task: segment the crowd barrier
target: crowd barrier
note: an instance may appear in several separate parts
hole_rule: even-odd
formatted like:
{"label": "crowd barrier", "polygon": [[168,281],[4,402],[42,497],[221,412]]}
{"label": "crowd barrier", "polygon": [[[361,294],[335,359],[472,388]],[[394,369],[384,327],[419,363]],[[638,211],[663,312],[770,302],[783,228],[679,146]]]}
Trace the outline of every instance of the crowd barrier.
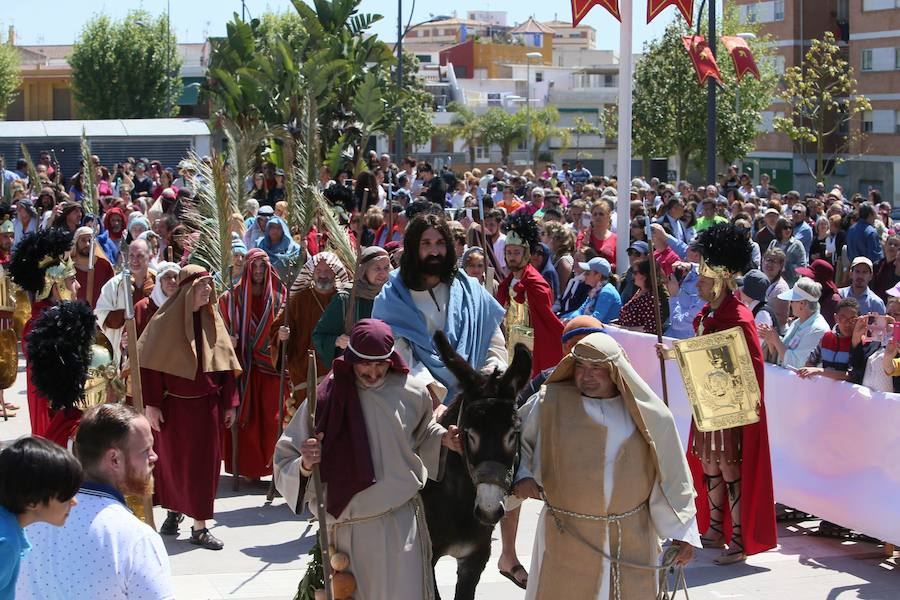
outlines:
{"label": "crowd barrier", "polygon": [[[767,364],[765,370],[765,398],[776,501],[887,542],[900,543],[900,394],[877,392],[864,387],[819,377],[805,381],[787,369]],[[639,374],[662,396],[661,373],[655,350],[655,336],[610,327],[608,331],[622,345]],[[682,442],[686,445],[691,416],[686,394],[677,365],[674,361],[665,361],[669,403],[677,423]]]}

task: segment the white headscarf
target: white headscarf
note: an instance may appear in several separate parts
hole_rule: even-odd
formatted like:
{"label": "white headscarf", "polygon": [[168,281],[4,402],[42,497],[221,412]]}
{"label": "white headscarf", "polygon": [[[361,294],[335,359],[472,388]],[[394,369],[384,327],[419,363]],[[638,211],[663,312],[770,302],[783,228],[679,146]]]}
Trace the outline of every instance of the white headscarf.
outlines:
{"label": "white headscarf", "polygon": [[150,296],[151,300],[157,307],[161,307],[168,298],[165,294],[162,287],[162,279],[165,274],[169,272],[173,272],[177,274],[182,269],[177,263],[163,261],[157,264],[156,269],[156,281]]}

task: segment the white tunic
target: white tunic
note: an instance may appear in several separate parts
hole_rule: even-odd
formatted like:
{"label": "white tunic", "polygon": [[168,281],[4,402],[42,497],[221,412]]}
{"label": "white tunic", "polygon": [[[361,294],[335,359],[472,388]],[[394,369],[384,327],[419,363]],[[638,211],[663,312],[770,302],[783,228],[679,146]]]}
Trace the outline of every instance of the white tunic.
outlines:
{"label": "white tunic", "polygon": [[[614,464],[622,446],[635,431],[636,427],[620,396],[604,399],[582,396],[583,409],[594,422],[607,428],[606,442],[603,454],[605,462],[604,475],[603,504],[608,508],[614,486]],[[540,465],[540,393],[534,395],[519,410],[522,421],[522,457],[516,480],[534,478],[538,485],[542,484]],[[672,539],[685,541],[696,547],[702,547],[695,517],[683,525],[668,503],[657,480],[649,500],[650,519],[660,540]],[[544,549],[544,521],[547,509],[542,509],[537,528],[529,575],[529,585],[525,595],[526,600],[533,600],[536,596]],[[610,569],[607,561],[602,577],[598,600],[608,600],[610,596]],[[610,536],[608,531],[604,543],[604,551],[610,555],[609,540]]]}

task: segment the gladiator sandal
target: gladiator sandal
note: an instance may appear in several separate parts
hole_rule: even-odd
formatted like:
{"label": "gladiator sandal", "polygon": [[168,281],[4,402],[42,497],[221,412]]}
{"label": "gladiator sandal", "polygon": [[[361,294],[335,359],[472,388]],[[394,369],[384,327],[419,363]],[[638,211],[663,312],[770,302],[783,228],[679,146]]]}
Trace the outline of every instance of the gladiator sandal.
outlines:
{"label": "gladiator sandal", "polygon": [[731,540],[728,545],[728,550],[714,560],[715,564],[720,565],[728,565],[745,561],[746,559],[745,548],[742,535],[740,502],[741,498],[741,480],[738,479],[732,482],[726,482],[730,503],[732,522],[732,535]]}
{"label": "gladiator sandal", "polygon": [[167,516],[159,531],[160,534],[170,536],[178,534],[179,525],[184,519],[184,515],[181,513],[173,511],[168,511]]}
{"label": "gladiator sandal", "polygon": [[708,530],[701,538],[701,542],[704,548],[709,548],[724,549],[725,547],[721,504],[724,499],[724,494],[723,477],[720,475],[704,475],[704,480],[706,484],[710,509],[710,522]]}
{"label": "gladiator sandal", "polygon": [[192,526],[191,533],[190,543],[211,550],[221,550],[224,546],[223,542],[209,532],[207,527],[196,531]]}

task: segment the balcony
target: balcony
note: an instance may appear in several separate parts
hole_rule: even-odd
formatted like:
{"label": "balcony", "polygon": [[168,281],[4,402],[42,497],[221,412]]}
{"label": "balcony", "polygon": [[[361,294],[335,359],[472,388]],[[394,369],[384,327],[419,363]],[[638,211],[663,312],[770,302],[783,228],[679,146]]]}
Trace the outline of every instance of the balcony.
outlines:
{"label": "balcony", "polygon": [[618,98],[618,88],[576,88],[567,90],[552,88],[549,94],[548,103],[559,106],[571,106],[582,107],[616,103]]}

